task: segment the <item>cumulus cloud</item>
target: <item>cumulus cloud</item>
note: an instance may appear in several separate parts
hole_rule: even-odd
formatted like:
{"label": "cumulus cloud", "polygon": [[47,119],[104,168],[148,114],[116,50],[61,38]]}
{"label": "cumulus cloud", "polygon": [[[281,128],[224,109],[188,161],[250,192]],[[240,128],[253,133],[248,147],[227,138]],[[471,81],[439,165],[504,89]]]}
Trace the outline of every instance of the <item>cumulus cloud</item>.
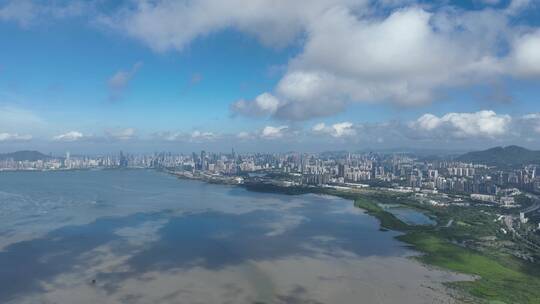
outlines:
{"label": "cumulus cloud", "polygon": [[[96,137],[76,131],[72,131],[54,137],[54,141],[65,142],[87,141],[112,142],[116,140],[154,140],[160,142],[175,142],[189,144],[213,144],[217,147],[233,145],[250,145],[263,146],[276,145],[289,147],[291,143],[312,147],[342,148],[361,147],[410,147],[421,143],[427,147],[449,147],[454,143],[484,147],[496,144],[512,144],[526,140],[540,143],[540,113],[531,113],[513,116],[488,110],[473,112],[454,112],[438,115],[427,113],[408,121],[391,120],[378,122],[346,121],[329,124],[323,122],[315,124],[310,128],[303,129],[298,126],[276,125],[268,125],[256,130],[233,133],[217,133],[203,130],[153,133],[149,138],[136,136],[136,132],[133,128],[105,131],[105,137]],[[26,137],[12,133],[0,134],[0,141],[26,140]]]}
{"label": "cumulus cloud", "polygon": [[274,114],[277,110],[279,106],[280,102],[276,97],[271,94],[267,93],[263,93],[258,96],[252,101],[241,100],[234,102],[231,106],[231,111],[236,114],[240,114],[248,116],[261,116],[270,115]]}
{"label": "cumulus cloud", "polygon": [[409,127],[418,132],[418,135],[426,135],[424,134],[436,135],[440,137],[450,136],[456,138],[470,138],[481,137],[494,138],[498,136],[505,135],[509,130],[512,119],[509,115],[500,115],[492,111],[485,110],[471,113],[449,113],[439,117],[432,114],[424,114],[415,121],[409,123]]}
{"label": "cumulus cloud", "polygon": [[540,75],[540,29],[534,32],[526,34],[516,39],[510,59],[510,64],[514,70],[514,74],[524,77],[534,77]]}
{"label": "cumulus cloud", "polygon": [[490,9],[475,11],[464,11],[448,8],[429,10],[416,6],[401,7],[382,17],[359,14],[346,5],[332,7],[324,11],[314,20],[309,20],[304,24],[307,34],[302,51],[291,61],[285,74],[278,83],[274,92],[267,92],[259,96],[272,96],[277,106],[267,110],[263,109],[257,99],[250,102],[243,100],[235,102],[232,106],[233,111],[242,114],[269,114],[281,119],[298,120],[331,115],[344,110],[350,104],[356,102],[372,103],[387,102],[408,106],[425,104],[434,100],[445,89],[477,83],[485,83],[504,76],[525,77],[540,77],[540,39],[538,33],[529,29],[513,28],[506,11]]}
{"label": "cumulus cloud", "polygon": [[[525,77],[540,77],[537,61],[538,38],[533,28],[518,28],[510,22],[511,14],[524,9],[531,3],[525,0],[513,0],[506,8],[466,11],[447,6],[432,8],[415,5],[413,1],[387,1],[375,4],[369,1],[323,0],[312,1],[308,6],[300,1],[244,1],[236,0],[222,1],[208,0],[184,2],[165,1],[139,1],[133,6],[111,16],[102,16],[102,23],[143,41],[157,51],[182,50],[195,38],[226,29],[232,28],[258,37],[263,44],[281,45],[291,43],[303,33],[303,46],[298,55],[290,61],[285,74],[272,92],[264,92],[252,100],[238,100],[231,104],[231,112],[249,116],[270,115],[281,119],[300,120],[330,115],[342,111],[351,103],[360,102],[368,103],[385,102],[409,106],[430,103],[445,89],[489,81],[504,76]],[[382,7],[389,10],[387,15],[377,13]],[[493,5],[497,1],[487,1]]]}
{"label": "cumulus cloud", "polygon": [[295,142],[306,142],[324,144],[340,144],[344,143],[386,145],[410,145],[420,141],[434,144],[442,142],[464,142],[481,140],[485,142],[500,141],[511,141],[516,139],[532,137],[531,130],[537,130],[540,134],[540,117],[537,113],[514,117],[506,114],[501,114],[488,110],[483,111],[459,113],[449,113],[439,116],[428,113],[422,115],[416,119],[409,121],[355,122],[346,121],[330,124],[321,122],[314,125],[309,129],[292,129],[287,126],[267,126],[257,132],[241,132],[236,135],[237,139],[245,141],[262,139],[287,140],[294,138]]}
{"label": "cumulus cloud", "polygon": [[307,6],[304,1],[273,0],[257,0],[253,1],[235,0],[226,0],[174,1],[175,0],[147,1],[134,1],[135,5],[128,7],[113,15],[104,15],[100,17],[100,23],[144,42],[153,49],[160,52],[171,50],[182,50],[195,38],[229,28],[233,28],[257,37],[263,44],[273,46],[282,47],[292,42],[305,28],[307,20],[314,19],[327,9],[337,5],[360,6],[364,5],[368,1],[348,0],[311,0]]}
{"label": "cumulus cloud", "polygon": [[312,24],[302,53],[290,63],[288,71],[277,85],[275,94],[282,102],[281,108],[276,111],[278,117],[289,119],[306,119],[316,116],[327,116],[343,110],[349,104],[355,102],[388,102],[404,105],[421,105],[431,102],[440,90],[484,80],[505,73],[503,59],[497,56],[499,40],[507,34],[506,18],[502,15],[489,12],[465,12],[459,15],[448,12],[430,12],[417,7],[398,9],[383,19],[360,19],[348,8],[336,8],[325,13],[316,23]]}
{"label": "cumulus cloud", "polygon": [[312,131],[318,134],[326,134],[336,138],[354,136],[356,135],[356,131],[352,122],[341,122],[328,126],[324,123],[319,123],[312,127]]}
{"label": "cumulus cloud", "polygon": [[[295,44],[300,46],[299,51],[288,63],[285,73],[274,88],[253,98],[234,101],[230,107],[233,113],[249,116],[262,116],[267,115],[286,120],[301,120],[332,115],[344,110],[352,103],[391,103],[403,106],[416,106],[432,102],[447,89],[489,82],[507,77],[540,77],[540,30],[533,26],[522,26],[513,22],[514,18],[536,3],[530,0],[474,0],[486,4],[483,9],[466,10],[448,5],[425,5],[418,1],[408,0],[315,0],[309,1],[267,0],[210,0],[188,1],[160,0],[155,1],[135,0],[111,10],[98,12],[97,24],[139,40],[157,52],[182,51],[195,39],[225,30],[232,29],[254,36],[265,46],[280,47]],[[55,2],[51,5],[43,5],[38,1],[8,1],[0,9],[0,19],[27,24],[41,15],[58,16],[72,16],[85,13],[84,1]],[[129,70],[119,70],[108,81],[110,100],[120,99],[140,66],[139,62]],[[191,83],[198,83],[202,77],[195,74]]]}
{"label": "cumulus cloud", "polygon": [[110,77],[107,83],[109,90],[109,98],[111,101],[115,101],[123,97],[123,95],[128,85],[131,80],[142,66],[142,62],[138,62],[133,65],[131,69],[127,71],[125,70],[121,70],[117,71],[114,75]]}
{"label": "cumulus cloud", "polygon": [[261,138],[268,139],[276,139],[281,138],[284,136],[284,132],[288,129],[288,126],[276,126],[278,127],[271,126],[267,126],[262,129],[262,130],[260,134]]}
{"label": "cumulus cloud", "polygon": [[24,135],[16,133],[0,133],[0,142],[4,142],[21,141],[28,141],[32,139],[32,136],[30,135]]}
{"label": "cumulus cloud", "polygon": [[81,140],[85,138],[84,134],[78,131],[69,131],[69,132],[55,136],[54,135],[53,140],[57,141],[66,142],[73,142]]}
{"label": "cumulus cloud", "polygon": [[[290,60],[283,76],[272,91],[263,92],[252,100],[242,99],[231,104],[231,112],[249,116],[268,115],[285,120],[301,120],[331,115],[344,110],[352,103],[389,103],[408,106],[422,105],[431,102],[448,89],[488,82],[507,77],[540,77],[540,30],[533,25],[522,26],[513,22],[514,18],[536,3],[530,0],[514,0],[502,2],[495,0],[477,0],[488,5],[482,9],[466,10],[448,5],[422,5],[419,1],[407,0],[316,0],[308,1],[268,0],[211,0],[189,1],[159,0],[155,1],[135,0],[117,8],[99,13],[97,23],[139,40],[158,52],[184,50],[194,39],[225,30],[232,29],[254,36],[265,46],[280,47],[297,43],[300,47],[299,52]],[[37,9],[39,2],[22,0],[9,2],[0,8],[0,18],[25,23],[48,9]],[[119,98],[141,65],[137,64],[130,70],[117,72],[108,81],[111,100]],[[52,5],[56,15],[76,15],[76,6]],[[201,77],[194,77],[193,82],[198,82]]]}

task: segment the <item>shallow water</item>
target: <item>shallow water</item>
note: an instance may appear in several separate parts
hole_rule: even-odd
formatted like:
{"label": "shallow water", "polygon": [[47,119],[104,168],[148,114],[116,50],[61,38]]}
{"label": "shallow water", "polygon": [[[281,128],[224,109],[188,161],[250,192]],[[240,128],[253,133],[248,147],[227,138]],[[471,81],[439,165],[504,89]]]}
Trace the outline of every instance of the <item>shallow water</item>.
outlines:
{"label": "shallow water", "polygon": [[240,187],[207,184],[202,182],[177,179],[165,174],[148,170],[105,170],[99,171],[43,172],[5,172],[0,174],[0,303],[257,303],[359,303],[416,303],[446,303],[451,301],[441,283],[466,277],[429,269],[408,258],[414,253],[394,239],[396,232],[380,232],[377,220],[354,208],[350,201],[328,196],[309,195],[295,196],[250,192]]}
{"label": "shallow water", "polygon": [[396,217],[402,221],[410,225],[434,225],[437,223],[425,214],[421,212],[411,208],[404,207],[400,205],[380,204],[386,211],[392,213]]}

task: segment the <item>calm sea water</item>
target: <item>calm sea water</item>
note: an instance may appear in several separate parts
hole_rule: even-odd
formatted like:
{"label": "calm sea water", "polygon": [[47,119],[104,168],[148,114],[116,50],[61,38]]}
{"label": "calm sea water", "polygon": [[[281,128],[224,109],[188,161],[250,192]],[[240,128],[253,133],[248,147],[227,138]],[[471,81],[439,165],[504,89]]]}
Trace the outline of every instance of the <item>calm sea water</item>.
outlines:
{"label": "calm sea water", "polygon": [[381,232],[377,221],[354,207],[350,201],[328,196],[309,195],[295,196],[249,192],[240,187],[208,184],[196,181],[179,180],[169,175],[149,170],[105,170],[99,171],[43,172],[0,172],[0,303],[324,303],[357,303],[360,298],[367,303],[388,303],[397,299],[402,303],[432,303],[437,299],[444,299],[445,290],[439,282],[456,279],[451,274],[427,269],[407,257],[412,254],[403,244],[395,240],[396,232]]}

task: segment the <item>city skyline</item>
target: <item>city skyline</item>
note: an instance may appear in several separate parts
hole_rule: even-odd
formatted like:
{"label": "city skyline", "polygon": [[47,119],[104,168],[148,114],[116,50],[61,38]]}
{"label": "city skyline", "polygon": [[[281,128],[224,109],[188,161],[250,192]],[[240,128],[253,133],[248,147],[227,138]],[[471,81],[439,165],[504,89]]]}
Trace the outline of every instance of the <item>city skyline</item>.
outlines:
{"label": "city skyline", "polygon": [[187,152],[200,150],[254,152],[311,152],[343,150],[355,151],[403,148],[467,151],[499,146],[518,145],[540,150],[540,109],[538,105],[540,70],[540,8],[538,2],[525,0],[496,0],[446,1],[436,4],[426,1],[317,0],[309,3],[298,1],[186,1],[20,1],[0,0],[0,33],[5,39],[0,51],[0,153],[21,150],[38,150],[45,153],[108,153],[122,150],[135,153],[159,151]]}
{"label": "city skyline", "polygon": [[514,146],[501,149],[494,149],[457,155],[443,155],[423,157],[413,153],[358,153],[336,152],[312,153],[238,153],[233,149],[228,153],[215,153],[203,151],[181,154],[168,152],[145,154],[118,153],[98,156],[82,155],[72,155],[69,151],[62,157],[47,155],[36,152],[19,152],[0,156],[0,171],[46,171],[124,169],[152,169],[173,174],[180,178],[194,179],[212,182],[239,185],[289,187],[327,187],[339,189],[349,188],[380,187],[397,191],[417,191],[459,193],[468,193],[475,200],[513,204],[513,200],[506,200],[505,192],[513,192],[512,187],[527,191],[540,192],[540,184],[537,177],[537,165],[540,160],[540,151],[535,152]]}

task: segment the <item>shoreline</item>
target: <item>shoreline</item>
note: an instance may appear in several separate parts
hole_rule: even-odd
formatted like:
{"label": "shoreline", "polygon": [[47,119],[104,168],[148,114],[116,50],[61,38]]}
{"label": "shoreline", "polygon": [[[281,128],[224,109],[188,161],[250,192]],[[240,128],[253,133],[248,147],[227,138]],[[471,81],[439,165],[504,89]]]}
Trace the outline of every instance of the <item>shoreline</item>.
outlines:
{"label": "shoreline", "polygon": [[[522,261],[512,256],[497,252],[490,254],[468,247],[465,242],[457,243],[453,240],[453,235],[447,231],[447,227],[438,221],[432,226],[407,224],[379,206],[380,199],[400,200],[403,194],[372,188],[365,190],[348,191],[317,187],[292,186],[288,187],[271,184],[262,184],[252,183],[238,184],[222,183],[215,181],[209,181],[202,178],[191,178],[163,171],[180,179],[196,180],[207,183],[222,184],[242,187],[248,191],[267,193],[278,193],[286,195],[296,195],[311,194],[330,195],[352,201],[355,207],[362,209],[369,215],[374,217],[378,220],[381,229],[400,232],[404,235],[396,236],[398,240],[420,254],[412,258],[427,266],[464,275],[470,275],[475,280],[469,281],[448,282],[444,284],[450,289],[449,294],[457,301],[462,301],[466,303],[479,301],[486,302],[497,301],[497,303],[540,303],[540,265]],[[410,208],[406,203],[393,201],[393,203]],[[434,215],[428,210],[422,210],[429,215]]]}
{"label": "shoreline", "polygon": [[[352,201],[355,207],[363,209],[367,214],[377,219],[381,230],[391,230],[403,233],[395,238],[420,254],[412,257],[425,266],[434,267],[442,270],[471,276],[478,279],[471,281],[450,282],[446,284],[452,295],[460,295],[456,300],[471,303],[496,301],[496,303],[540,303],[540,265],[524,261],[499,248],[484,248],[473,242],[483,238],[481,232],[491,233],[498,228],[489,217],[484,216],[479,208],[472,206],[466,209],[459,209],[461,213],[456,213],[449,208],[424,205],[411,200],[411,194],[399,193],[373,188],[346,190],[317,187],[308,187],[296,186],[286,187],[273,184],[253,183],[226,183],[198,178],[189,178],[185,176],[179,176],[168,170],[150,169],[179,179],[194,180],[207,183],[244,187],[247,191],[293,195],[311,194],[330,195]],[[405,223],[379,205],[388,203],[400,205],[409,208],[415,208],[427,215],[437,218],[436,224],[432,226],[415,225]],[[57,172],[76,171],[92,171],[90,170],[53,170]],[[139,170],[144,168],[128,168],[124,170]],[[453,226],[446,224],[453,222]]]}

